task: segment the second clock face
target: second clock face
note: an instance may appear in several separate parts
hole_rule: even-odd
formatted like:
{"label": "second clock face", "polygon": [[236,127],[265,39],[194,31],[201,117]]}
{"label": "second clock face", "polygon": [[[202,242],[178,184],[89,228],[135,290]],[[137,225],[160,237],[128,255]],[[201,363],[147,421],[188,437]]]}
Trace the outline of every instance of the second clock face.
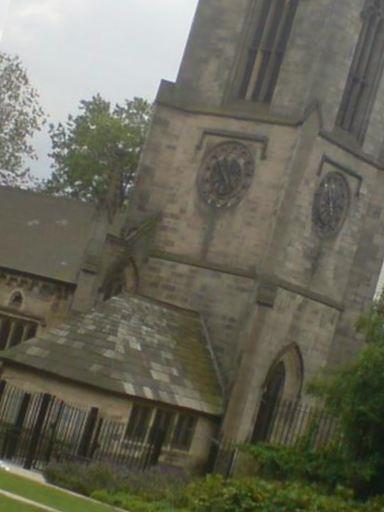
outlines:
{"label": "second clock face", "polygon": [[341,228],[347,214],[350,202],[350,191],[348,182],[342,174],[337,172],[330,172],[324,176],[315,194],[312,216],[314,225],[319,235],[326,237],[336,235]]}
{"label": "second clock face", "polygon": [[208,154],[203,163],[198,179],[198,185],[200,193],[207,203],[218,208],[230,207],[240,201],[248,188],[253,178],[255,165],[254,160],[248,149],[240,143],[234,142],[229,142],[218,145]]}

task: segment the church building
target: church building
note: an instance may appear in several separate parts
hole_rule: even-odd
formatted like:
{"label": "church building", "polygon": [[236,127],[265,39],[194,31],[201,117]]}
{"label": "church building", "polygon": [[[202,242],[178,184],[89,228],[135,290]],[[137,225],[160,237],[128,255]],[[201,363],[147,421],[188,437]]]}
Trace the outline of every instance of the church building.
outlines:
{"label": "church building", "polygon": [[183,453],[184,463],[202,463],[212,440],[219,435],[239,441],[252,440],[263,411],[282,400],[306,400],[306,385],[315,376],[351,359],[364,341],[356,334],[356,321],[373,299],[384,256],[384,0],[200,0],[176,82],[160,84],[152,125],[144,149],[129,210],[111,215],[97,207],[17,191],[1,190],[0,302],[2,378],[13,384],[85,401],[127,421],[155,421],[158,409],[170,411],[174,416],[166,425],[176,433],[175,452]]}

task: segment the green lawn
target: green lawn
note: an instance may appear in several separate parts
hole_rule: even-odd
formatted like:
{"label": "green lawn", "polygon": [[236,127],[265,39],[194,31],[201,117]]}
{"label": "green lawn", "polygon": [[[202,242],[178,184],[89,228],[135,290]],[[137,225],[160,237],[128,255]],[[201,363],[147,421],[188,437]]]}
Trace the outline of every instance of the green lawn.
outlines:
{"label": "green lawn", "polygon": [[5,512],[42,512],[42,509],[30,506],[8,498],[1,496],[0,497],[0,511]]}
{"label": "green lawn", "polygon": [[[68,494],[24,478],[17,476],[5,471],[0,470],[0,489],[16,494],[30,500],[56,509],[62,512],[112,512],[114,509],[105,505],[91,502]],[[3,512],[38,512],[39,509],[34,509],[30,507],[22,508],[24,506],[19,503],[11,502],[8,508],[2,506],[2,501],[0,501],[0,511]]]}

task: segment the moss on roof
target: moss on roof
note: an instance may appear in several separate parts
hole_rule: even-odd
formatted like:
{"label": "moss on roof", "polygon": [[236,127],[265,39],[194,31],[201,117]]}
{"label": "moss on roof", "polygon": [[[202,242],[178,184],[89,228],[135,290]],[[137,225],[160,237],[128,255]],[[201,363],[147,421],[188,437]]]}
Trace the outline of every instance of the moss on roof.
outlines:
{"label": "moss on roof", "polygon": [[28,341],[2,353],[0,358],[7,364],[18,363],[82,383],[91,385],[117,393],[165,403],[213,415],[220,415],[223,411],[222,393],[204,333],[200,316],[196,313],[184,310],[135,295],[125,294],[107,301],[88,313],[74,316],[60,327],[51,329],[40,337]]}

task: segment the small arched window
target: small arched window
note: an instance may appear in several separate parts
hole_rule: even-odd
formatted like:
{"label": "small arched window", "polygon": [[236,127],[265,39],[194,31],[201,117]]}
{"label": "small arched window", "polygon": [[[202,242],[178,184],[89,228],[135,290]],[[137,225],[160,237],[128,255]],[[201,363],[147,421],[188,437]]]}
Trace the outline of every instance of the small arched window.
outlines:
{"label": "small arched window", "polygon": [[18,291],[17,291],[12,294],[10,299],[9,302],[9,306],[16,309],[20,309],[22,307],[24,299],[22,293]]}
{"label": "small arched window", "polygon": [[384,34],[384,0],[367,0],[362,13],[362,27],[355,51],[353,60],[338,115],[336,124],[344,130],[352,134],[361,144],[364,139],[383,70]]}
{"label": "small arched window", "polygon": [[291,32],[298,5],[299,0],[264,0],[262,5],[257,24],[249,49],[239,94],[240,98],[257,102],[271,103]]}

